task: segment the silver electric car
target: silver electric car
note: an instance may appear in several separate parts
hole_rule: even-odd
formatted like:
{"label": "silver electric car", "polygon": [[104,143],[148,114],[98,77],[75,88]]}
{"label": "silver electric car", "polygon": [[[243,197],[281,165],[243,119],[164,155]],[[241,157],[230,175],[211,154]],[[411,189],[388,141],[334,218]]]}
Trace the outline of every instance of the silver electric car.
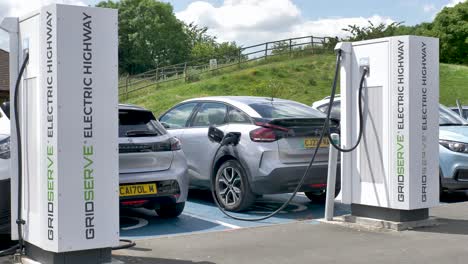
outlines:
{"label": "silver electric car", "polygon": [[157,121],[152,112],[140,107],[121,104],[119,108],[119,139],[120,205],[124,207],[143,207],[149,209],[155,209],[158,215],[163,218],[176,217],[182,213],[187,197],[188,190],[187,163],[179,140],[168,134],[165,128]]}
{"label": "silver electric car", "polygon": [[[468,190],[468,122],[462,118],[452,110],[440,104],[439,107],[439,165],[440,187],[440,194],[442,195],[447,191],[464,190]],[[329,96],[319,101],[313,102],[312,108],[325,112],[328,110],[329,100]],[[337,96],[334,101],[331,111],[331,116],[340,119],[341,97]]]}
{"label": "silver electric car", "polygon": [[6,234],[10,233],[10,168],[10,131],[9,112],[9,108],[4,108],[7,106],[4,102],[0,108],[0,235]]}
{"label": "silver electric car", "polygon": [[[188,162],[188,170],[191,188],[214,188],[219,200],[226,209],[233,211],[240,211],[248,208],[257,196],[267,194],[287,193],[294,190],[310,162],[325,119],[324,114],[303,104],[292,101],[274,98],[250,97],[207,97],[188,100],[180,103],[162,115],[159,120],[168,130],[170,134],[180,139]],[[312,201],[323,201],[325,196],[329,143],[325,136],[314,163],[301,189]],[[210,126],[215,126],[224,132],[241,132],[240,143],[230,151],[214,157],[219,145],[208,138],[208,130]],[[331,126],[336,129],[337,123]]]}

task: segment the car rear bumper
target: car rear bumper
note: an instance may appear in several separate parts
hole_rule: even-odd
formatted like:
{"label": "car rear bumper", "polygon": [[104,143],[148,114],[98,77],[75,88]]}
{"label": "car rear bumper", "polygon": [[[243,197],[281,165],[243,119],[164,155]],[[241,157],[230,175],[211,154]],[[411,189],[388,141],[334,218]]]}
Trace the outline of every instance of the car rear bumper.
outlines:
{"label": "car rear bumper", "polygon": [[126,184],[145,183],[158,183],[158,182],[174,180],[179,185],[180,193],[176,195],[170,194],[161,194],[141,196],[125,197],[120,198],[121,201],[140,200],[148,199],[155,205],[158,201],[162,203],[172,201],[178,203],[184,202],[187,200],[189,181],[187,173],[187,164],[183,152],[179,151],[176,151],[170,168],[167,170],[151,172],[127,173],[121,173],[119,177],[120,179],[120,185]]}
{"label": "car rear bumper", "polygon": [[10,203],[10,181],[9,179],[7,180],[0,180],[0,234],[9,234],[10,232],[11,225],[10,218],[11,220]]}
{"label": "car rear bumper", "polygon": [[[306,164],[301,166],[290,166],[275,168],[267,176],[253,176],[251,182],[252,191],[257,194],[272,194],[293,192],[297,186],[301,178],[304,174],[307,168]],[[310,191],[322,190],[326,188],[328,168],[328,163],[321,163],[313,166],[306,177],[303,185],[300,190],[305,192]],[[340,189],[341,184],[340,169],[340,165],[338,164],[336,180],[336,190]]]}

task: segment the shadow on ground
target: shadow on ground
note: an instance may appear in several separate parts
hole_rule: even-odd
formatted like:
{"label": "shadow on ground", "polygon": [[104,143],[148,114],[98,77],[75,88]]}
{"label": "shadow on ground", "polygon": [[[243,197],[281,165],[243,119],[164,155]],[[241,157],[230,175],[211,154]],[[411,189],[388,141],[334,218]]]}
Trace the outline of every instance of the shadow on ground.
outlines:
{"label": "shadow on ground", "polygon": [[466,191],[454,191],[456,192],[444,193],[441,197],[441,202],[444,203],[453,203],[464,202],[468,201],[468,196]]}
{"label": "shadow on ground", "polygon": [[196,262],[188,260],[167,259],[159,258],[136,257],[130,256],[122,256],[114,255],[113,258],[123,262],[125,263],[134,264],[144,264],[148,263],[155,264],[215,264],[217,263],[206,261]]}
{"label": "shadow on ground", "polygon": [[468,201],[468,196],[466,191],[458,191],[456,192],[446,193],[442,195],[441,200],[441,206],[431,209],[431,215],[436,217],[439,224],[438,226],[423,228],[415,230],[421,232],[462,235],[468,235],[468,207],[466,203],[463,203]]}
{"label": "shadow on ground", "polygon": [[13,246],[18,242],[15,241],[11,241],[10,239],[10,235],[0,235],[0,251],[3,250],[7,249]]}
{"label": "shadow on ground", "polygon": [[[280,213],[274,216],[276,218],[294,220],[306,220],[322,218],[324,210],[324,203],[314,203],[304,196],[297,195],[288,206]],[[269,195],[265,195],[262,197],[258,197],[254,205],[242,212],[236,213],[230,213],[236,216],[241,217],[253,218],[266,215],[278,209],[292,194],[288,193],[287,194]],[[205,205],[209,207],[216,207],[210,191],[202,190],[190,190],[188,199],[192,202]],[[342,215],[349,212],[341,210],[337,207],[335,207],[335,215]]]}

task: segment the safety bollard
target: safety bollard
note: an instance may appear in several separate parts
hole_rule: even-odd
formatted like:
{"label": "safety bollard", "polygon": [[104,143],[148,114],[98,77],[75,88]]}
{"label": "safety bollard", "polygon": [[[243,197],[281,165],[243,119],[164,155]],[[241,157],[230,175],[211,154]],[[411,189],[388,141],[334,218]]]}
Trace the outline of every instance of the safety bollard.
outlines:
{"label": "safety bollard", "polygon": [[[328,165],[327,186],[326,194],[325,213],[325,220],[329,221],[333,221],[334,209],[335,190],[336,180],[336,175],[338,151],[331,143],[329,149],[329,161]],[[339,145],[339,135],[335,133],[331,133],[331,138],[336,145]]]}

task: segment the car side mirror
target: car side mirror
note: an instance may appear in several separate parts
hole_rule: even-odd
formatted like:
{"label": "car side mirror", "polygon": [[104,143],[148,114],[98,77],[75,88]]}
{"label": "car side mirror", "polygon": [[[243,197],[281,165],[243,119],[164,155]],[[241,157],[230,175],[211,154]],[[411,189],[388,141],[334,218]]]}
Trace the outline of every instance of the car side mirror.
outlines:
{"label": "car side mirror", "polygon": [[170,127],[170,125],[164,122],[161,122],[161,126],[162,124],[164,128],[169,129]]}
{"label": "car side mirror", "polygon": [[224,132],[213,125],[209,127],[208,132],[208,136],[210,140],[215,142],[219,143],[223,140],[224,136]]}

